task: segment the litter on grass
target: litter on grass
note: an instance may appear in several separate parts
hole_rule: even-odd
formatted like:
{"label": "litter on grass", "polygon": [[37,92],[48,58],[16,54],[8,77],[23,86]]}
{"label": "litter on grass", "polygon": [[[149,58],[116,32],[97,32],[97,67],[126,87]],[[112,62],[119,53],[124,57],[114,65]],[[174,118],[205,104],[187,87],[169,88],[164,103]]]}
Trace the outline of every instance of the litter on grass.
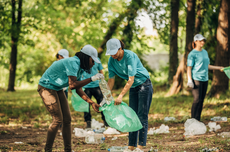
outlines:
{"label": "litter on grass", "polygon": [[149,129],[151,130],[148,131],[148,135],[158,134],[163,133],[169,133],[169,127],[163,124],[158,128],[160,129],[155,129],[155,127]]}

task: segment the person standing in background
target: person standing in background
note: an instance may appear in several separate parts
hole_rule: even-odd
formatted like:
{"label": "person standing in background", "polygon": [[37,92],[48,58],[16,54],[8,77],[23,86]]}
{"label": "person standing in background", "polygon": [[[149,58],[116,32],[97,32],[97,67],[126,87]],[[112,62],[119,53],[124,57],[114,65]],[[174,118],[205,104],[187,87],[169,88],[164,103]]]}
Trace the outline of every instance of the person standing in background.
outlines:
{"label": "person standing in background", "polygon": [[187,63],[187,70],[188,84],[187,82],[188,87],[192,88],[192,94],[194,99],[193,102],[191,110],[191,118],[195,118],[196,120],[200,121],[202,109],[203,109],[203,105],[204,99],[206,95],[208,84],[208,70],[218,70],[222,71],[221,69],[225,68],[221,66],[216,66],[210,65],[210,60],[208,54],[206,50],[202,48],[204,46],[206,39],[203,35],[199,34],[194,35],[194,40],[192,44],[193,50],[188,54]]}
{"label": "person standing in background", "polygon": [[[152,100],[153,88],[148,71],[146,69],[142,64],[138,56],[133,52],[129,50],[124,49],[125,47],[124,43],[117,39],[113,38],[108,40],[106,44],[107,49],[106,54],[111,56],[108,63],[109,77],[108,84],[111,91],[115,82],[115,75],[117,75],[123,79],[127,80],[126,84],[119,95],[115,100],[115,105],[121,104],[123,96],[129,91],[129,105],[136,113],[143,127],[143,128],[138,131],[133,132],[129,132],[129,143],[128,148],[133,151],[135,146],[136,147],[143,150],[143,146],[146,146],[148,126],[148,115],[150,107]],[[137,146],[137,140],[139,136],[139,141]]]}
{"label": "person standing in background", "polygon": [[[99,105],[103,99],[103,95],[99,86],[99,79],[98,81],[94,81],[88,84],[83,87],[85,89],[84,91],[88,96],[91,99],[93,95]],[[98,73],[98,72],[102,74],[103,74],[102,68],[103,70],[103,68],[101,63],[96,63],[96,61],[94,65],[91,69],[91,74],[84,72],[81,79],[82,80],[89,78],[94,75]],[[92,118],[90,110],[90,106],[89,108],[89,112],[84,112],[84,119],[87,125],[86,128],[91,128],[91,122]],[[101,112],[102,119],[105,127],[108,127],[108,125],[105,119],[105,117],[103,113]],[[98,60],[100,60],[99,57]]]}
{"label": "person standing in background", "polygon": [[[56,55],[57,61],[63,59],[69,58],[69,54],[68,50],[64,49],[61,49],[61,51],[60,49]],[[63,90],[65,94],[67,99],[68,99],[68,87],[64,87],[66,88],[63,88]]]}

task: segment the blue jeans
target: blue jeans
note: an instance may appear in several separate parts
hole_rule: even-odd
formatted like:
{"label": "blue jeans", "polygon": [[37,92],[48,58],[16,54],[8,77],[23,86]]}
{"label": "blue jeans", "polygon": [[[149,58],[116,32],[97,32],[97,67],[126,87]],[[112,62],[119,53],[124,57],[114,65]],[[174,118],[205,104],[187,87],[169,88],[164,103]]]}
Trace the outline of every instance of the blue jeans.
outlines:
{"label": "blue jeans", "polygon": [[135,111],[143,126],[143,128],[138,131],[133,132],[129,132],[129,146],[137,146],[137,144],[138,132],[139,134],[139,143],[138,145],[145,146],[146,146],[147,135],[148,129],[148,115],[152,99],[153,89],[150,79],[147,79],[144,83],[134,88],[131,88],[129,94],[129,106]]}

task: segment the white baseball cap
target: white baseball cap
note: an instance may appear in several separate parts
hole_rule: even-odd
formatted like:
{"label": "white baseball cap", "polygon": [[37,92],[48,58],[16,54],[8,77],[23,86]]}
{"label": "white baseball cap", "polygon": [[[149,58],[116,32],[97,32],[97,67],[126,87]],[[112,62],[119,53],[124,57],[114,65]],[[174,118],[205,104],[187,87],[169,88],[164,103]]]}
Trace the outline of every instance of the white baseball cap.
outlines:
{"label": "white baseball cap", "polygon": [[106,44],[107,50],[106,51],[106,55],[115,55],[118,51],[120,47],[121,49],[121,44],[119,40],[114,38],[113,38],[109,40],[108,40]]}
{"label": "white baseball cap", "polygon": [[58,54],[64,57],[65,58],[69,58],[69,54],[68,50],[64,49],[62,49],[58,51]]}
{"label": "white baseball cap", "polygon": [[98,63],[101,63],[98,58],[98,53],[96,49],[92,46],[88,44],[84,46],[81,50],[81,52],[85,54],[90,56],[90,58],[91,56],[93,60]]}
{"label": "white baseball cap", "polygon": [[206,41],[206,39],[203,35],[199,34],[196,34],[194,37],[194,42],[198,40],[200,41],[205,39]]}

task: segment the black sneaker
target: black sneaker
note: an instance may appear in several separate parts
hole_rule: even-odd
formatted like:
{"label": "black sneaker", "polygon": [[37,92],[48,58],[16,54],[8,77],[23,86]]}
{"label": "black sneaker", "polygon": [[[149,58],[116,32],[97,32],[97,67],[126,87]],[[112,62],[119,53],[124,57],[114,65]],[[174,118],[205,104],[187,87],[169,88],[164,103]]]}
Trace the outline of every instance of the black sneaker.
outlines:
{"label": "black sneaker", "polygon": [[91,128],[91,121],[88,121],[86,122],[87,124],[86,128]]}

